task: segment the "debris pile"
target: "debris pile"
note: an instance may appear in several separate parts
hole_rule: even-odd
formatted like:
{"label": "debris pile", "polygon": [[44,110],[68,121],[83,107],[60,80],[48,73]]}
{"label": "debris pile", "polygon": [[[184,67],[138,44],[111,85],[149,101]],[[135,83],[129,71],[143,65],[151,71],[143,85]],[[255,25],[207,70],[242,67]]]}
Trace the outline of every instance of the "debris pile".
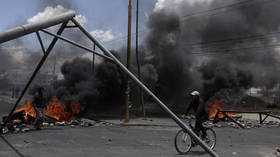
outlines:
{"label": "debris pile", "polygon": [[274,153],[276,157],[280,157],[280,147],[277,147],[276,150],[276,152]]}
{"label": "debris pile", "polygon": [[[274,121],[264,121],[261,125],[258,120],[244,119],[240,119],[236,121],[243,126],[244,126],[245,129],[257,128],[264,127],[270,128],[275,127],[279,128],[280,126],[280,122]],[[225,127],[240,128],[236,123],[228,121],[221,122],[217,123],[214,123],[211,121],[207,122],[206,121],[206,125],[210,127],[215,127],[220,128]]]}
{"label": "debris pile", "polygon": [[[64,122],[55,121],[57,122],[45,122],[42,124],[44,128],[45,127],[55,127],[68,126],[73,128],[76,127],[83,127],[102,126],[110,126],[113,124],[106,122],[100,121],[83,118],[79,119],[74,119],[74,118],[66,122],[62,121]],[[12,133],[16,133],[27,132],[33,129],[33,126],[29,125],[30,124],[23,123],[19,120],[17,120],[10,123],[8,123],[2,130],[2,134]],[[0,124],[3,125],[3,124],[4,123]]]}

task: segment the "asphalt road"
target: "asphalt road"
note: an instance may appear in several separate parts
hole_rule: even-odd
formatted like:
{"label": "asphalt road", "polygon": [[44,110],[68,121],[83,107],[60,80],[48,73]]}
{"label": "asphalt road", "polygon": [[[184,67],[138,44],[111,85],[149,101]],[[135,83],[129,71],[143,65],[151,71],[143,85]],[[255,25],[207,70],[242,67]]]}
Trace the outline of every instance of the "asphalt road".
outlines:
{"label": "asphalt road", "polygon": [[[196,147],[187,155],[178,155],[173,145],[174,137],[179,128],[175,127],[149,127],[107,126],[81,127],[72,128],[68,126],[54,127],[43,128],[41,131],[32,131],[25,133],[9,134],[4,136],[9,143],[24,156],[35,157],[90,157],[94,156],[99,157],[106,157],[110,156],[119,157],[144,157],[158,157],[199,156],[203,157],[208,156],[200,147]],[[225,128],[215,128],[218,138],[215,150],[220,156],[225,157],[237,156],[244,157],[272,157],[276,146],[279,146],[280,142],[280,138],[279,134],[280,128],[265,128],[267,127],[252,129],[235,129],[227,127]],[[19,155],[2,139],[0,139],[0,157],[18,157]]]}

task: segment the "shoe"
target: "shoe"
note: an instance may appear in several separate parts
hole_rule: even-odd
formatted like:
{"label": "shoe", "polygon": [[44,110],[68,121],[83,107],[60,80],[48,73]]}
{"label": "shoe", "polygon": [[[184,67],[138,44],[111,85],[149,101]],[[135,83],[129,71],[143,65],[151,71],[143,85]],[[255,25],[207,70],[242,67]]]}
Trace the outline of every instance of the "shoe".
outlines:
{"label": "shoe", "polygon": [[210,141],[210,139],[206,137],[204,139],[203,137],[203,141],[206,143],[209,143]]}

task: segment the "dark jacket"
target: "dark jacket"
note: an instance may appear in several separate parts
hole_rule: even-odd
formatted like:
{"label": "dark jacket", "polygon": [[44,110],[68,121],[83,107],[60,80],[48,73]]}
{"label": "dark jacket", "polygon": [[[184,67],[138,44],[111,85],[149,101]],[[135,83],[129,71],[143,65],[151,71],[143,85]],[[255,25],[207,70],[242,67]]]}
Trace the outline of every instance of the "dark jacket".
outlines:
{"label": "dark jacket", "polygon": [[45,107],[46,103],[46,101],[44,97],[43,98],[43,94],[39,93],[36,93],[33,98],[32,103],[34,107],[43,108]]}
{"label": "dark jacket", "polygon": [[185,113],[187,115],[189,113],[190,109],[193,109],[195,113],[196,118],[197,118],[207,115],[208,117],[208,115],[205,104],[203,101],[204,100],[199,99],[197,100],[192,100],[189,105]]}

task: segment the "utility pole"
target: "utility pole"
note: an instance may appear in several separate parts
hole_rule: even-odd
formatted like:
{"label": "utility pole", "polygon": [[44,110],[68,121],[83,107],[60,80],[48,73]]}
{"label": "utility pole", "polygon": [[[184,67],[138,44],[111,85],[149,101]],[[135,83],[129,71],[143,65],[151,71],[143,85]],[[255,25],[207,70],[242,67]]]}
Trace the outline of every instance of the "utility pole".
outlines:
{"label": "utility pole", "polygon": [[[128,11],[128,28],[127,49],[127,69],[130,70],[130,61],[131,45],[131,10],[132,6],[131,4],[131,0],[129,0]],[[130,81],[128,76],[127,78],[127,86],[126,90],[125,107],[125,122],[129,122],[129,112],[130,96]]]}
{"label": "utility pole", "polygon": [[[138,29],[139,13],[139,0],[137,0],[136,13],[136,56],[137,66],[138,74],[138,78],[141,82],[141,72],[139,60],[138,44]],[[140,102],[142,109],[143,116],[145,119],[146,115],[146,114],[144,106],[144,101],[142,89],[143,88],[139,87]]]}

